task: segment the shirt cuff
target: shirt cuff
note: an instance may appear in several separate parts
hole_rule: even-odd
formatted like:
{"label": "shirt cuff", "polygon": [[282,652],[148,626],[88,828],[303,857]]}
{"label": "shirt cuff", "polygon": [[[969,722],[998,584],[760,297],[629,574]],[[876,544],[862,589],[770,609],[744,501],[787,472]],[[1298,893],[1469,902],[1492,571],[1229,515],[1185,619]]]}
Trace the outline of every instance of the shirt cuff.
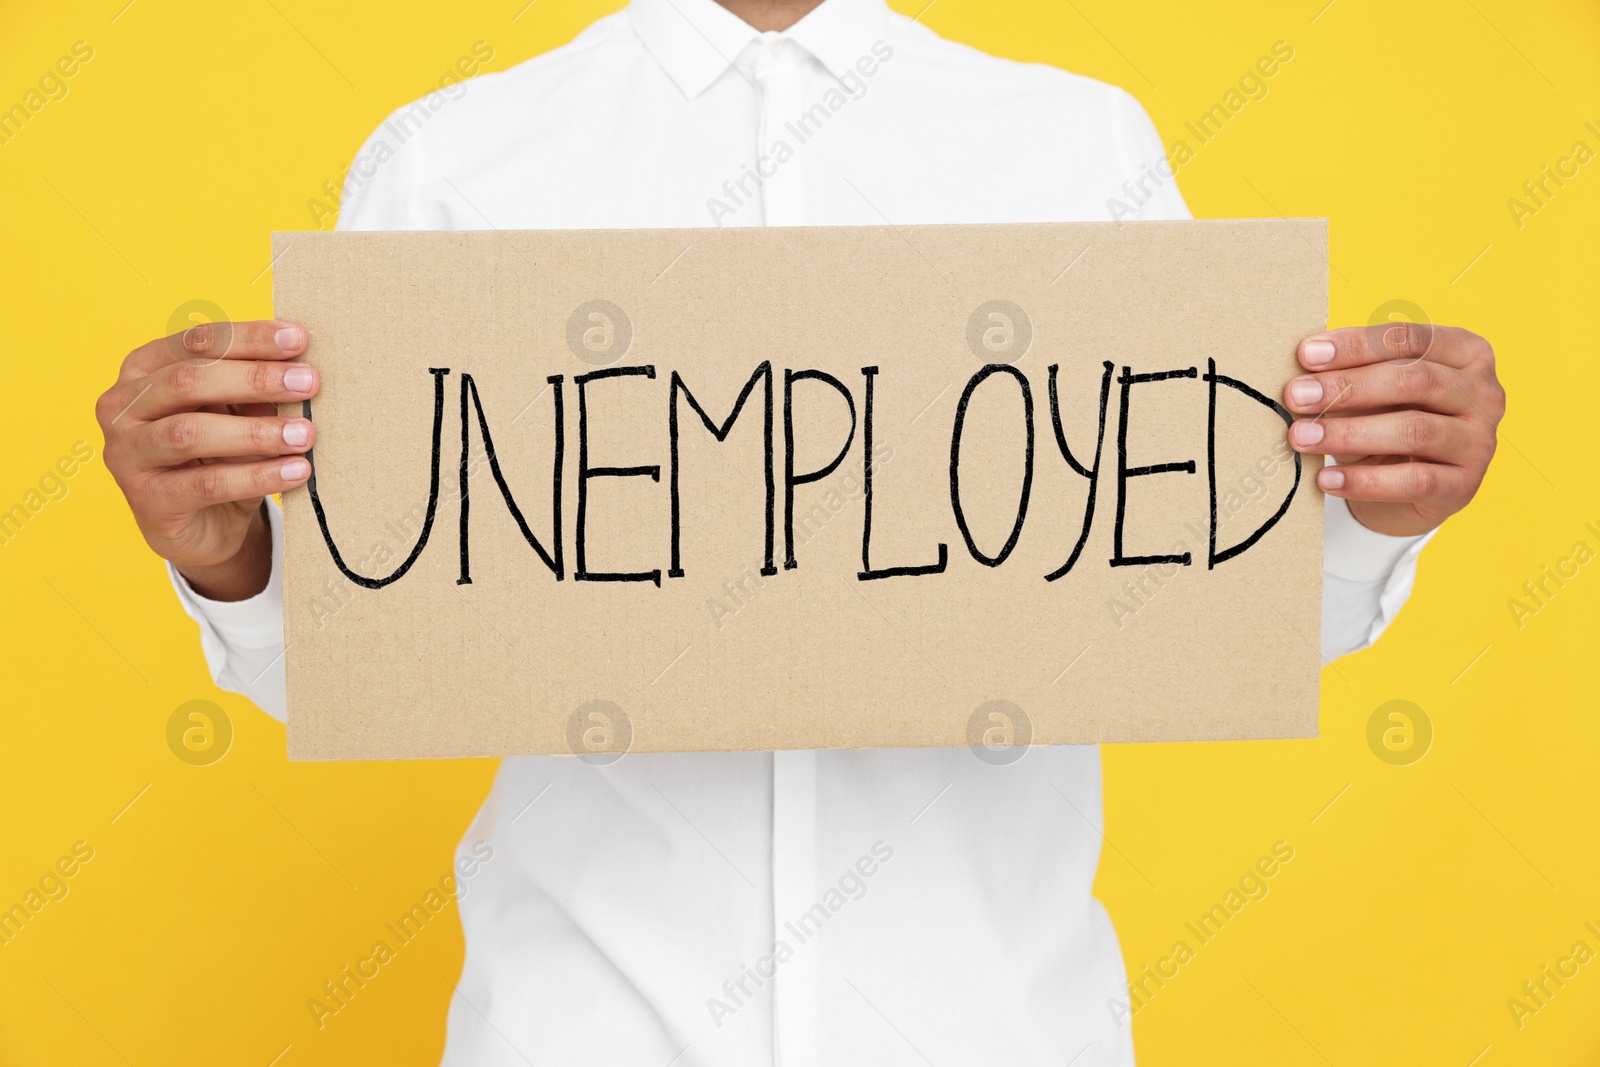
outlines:
{"label": "shirt cuff", "polygon": [[268,499],[265,505],[268,518],[272,547],[271,571],[268,584],[261,592],[245,600],[228,602],[209,599],[196,592],[171,563],[167,563],[169,576],[184,610],[200,625],[203,633],[208,631],[226,648],[255,649],[270,648],[283,642],[283,609],[282,572],[283,534],[281,509],[274,500]]}
{"label": "shirt cuff", "polygon": [[1411,564],[1436,531],[1414,536],[1392,536],[1370,530],[1354,518],[1345,500],[1325,495],[1324,558],[1324,573],[1355,582],[1375,582],[1388,578],[1403,564]]}

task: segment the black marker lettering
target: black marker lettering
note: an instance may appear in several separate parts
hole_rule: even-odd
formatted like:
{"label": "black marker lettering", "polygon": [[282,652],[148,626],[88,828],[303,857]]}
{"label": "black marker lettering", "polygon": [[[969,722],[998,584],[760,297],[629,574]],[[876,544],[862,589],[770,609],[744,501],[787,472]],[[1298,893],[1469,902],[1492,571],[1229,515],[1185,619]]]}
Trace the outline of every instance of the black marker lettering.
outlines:
{"label": "black marker lettering", "polygon": [[938,561],[933,564],[904,566],[874,569],[869,562],[873,511],[873,424],[874,376],[879,372],[876,366],[862,367],[865,380],[865,395],[863,421],[863,456],[864,518],[862,544],[862,568],[857,578],[864,581],[893,577],[942,573],[946,569],[948,558],[947,544],[938,544]]}
{"label": "black marker lettering", "polygon": [[1131,468],[1127,467],[1127,434],[1129,414],[1129,398],[1132,385],[1181,378],[1197,378],[1197,368],[1193,368],[1134,375],[1129,367],[1124,366],[1119,381],[1121,388],[1121,410],[1119,414],[1118,453],[1118,495],[1114,532],[1114,554],[1109,564],[1114,567],[1175,563],[1188,566],[1191,562],[1191,553],[1129,557],[1124,554],[1124,523],[1127,479],[1134,477],[1174,472],[1196,473],[1195,461],[1165,463]]}
{"label": "black marker lettering", "polygon": [[550,376],[546,381],[555,387],[554,408],[554,446],[552,516],[554,554],[547,552],[529,526],[513,497],[501,470],[479,393],[473,375],[464,371],[461,377],[461,448],[459,474],[459,539],[460,573],[457,585],[471,584],[469,540],[469,466],[470,432],[469,397],[476,410],[478,424],[491,473],[511,514],[524,538],[560,582],[564,577],[561,501],[564,454],[563,395],[563,375]]}
{"label": "black marker lettering", "polygon": [[[798,565],[794,555],[793,520],[794,486],[818,481],[835,471],[848,453],[855,435],[857,423],[856,407],[851,393],[837,378],[823,371],[812,369],[796,371],[786,368],[783,407],[786,457],[785,462],[785,569],[795,569]],[[820,470],[797,475],[794,470],[794,432],[792,406],[793,384],[802,380],[817,380],[834,388],[845,400],[850,414],[851,426],[846,441],[834,459]]]}
{"label": "black marker lettering", "polygon": [[699,417],[702,423],[718,442],[724,442],[756,384],[765,379],[764,433],[765,451],[764,467],[766,492],[765,563],[759,573],[768,577],[777,573],[774,563],[775,519],[775,475],[773,467],[774,438],[773,433],[774,398],[773,368],[770,361],[764,361],[756,369],[741,391],[726,419],[719,425],[714,423],[675,370],[671,373],[669,393],[670,491],[671,558],[668,577],[684,577],[680,559],[679,429],[677,400],[680,392]]}
{"label": "black marker lettering", "polygon": [[1221,383],[1238,390],[1277,413],[1287,426],[1292,425],[1293,417],[1283,406],[1239,380],[1217,373],[1214,359],[1209,359],[1205,379],[1209,385],[1208,442],[1210,521],[1208,569],[1246,551],[1260,540],[1263,535],[1281,520],[1295,497],[1303,472],[1302,455],[1294,451],[1295,479],[1284,500],[1272,516],[1240,543],[1221,552],[1217,551],[1217,485],[1215,452],[1217,383]]}
{"label": "black marker lettering", "polygon": [[1054,435],[1059,448],[1070,467],[1079,475],[1090,480],[1083,522],[1078,540],[1067,560],[1057,569],[1046,576],[1046,581],[1054,581],[1069,573],[1079,558],[1087,542],[1096,503],[1098,482],[1108,408],[1110,386],[1115,366],[1112,362],[1105,360],[1101,384],[1099,421],[1093,468],[1085,468],[1074,456],[1066,440],[1060,416],[1057,385],[1058,364],[1049,366],[1049,395]]}
{"label": "black marker lettering", "polygon": [[624,467],[590,467],[588,459],[587,384],[592,381],[616,377],[637,376],[654,379],[656,370],[653,365],[607,368],[575,377],[578,394],[579,418],[579,451],[577,515],[575,535],[576,564],[574,581],[619,582],[652,582],[659,587],[661,578],[660,569],[641,572],[592,572],[587,569],[586,552],[587,489],[589,479],[596,477],[628,477],[647,476],[658,483],[660,479],[660,465]]}
{"label": "black marker lettering", "polygon": [[[370,578],[355,573],[345,563],[330,533],[325,512],[316,484],[315,463],[310,450],[305,454],[312,468],[308,483],[310,497],[320,530],[331,556],[340,572],[357,584],[367,589],[380,589],[398,580],[413,566],[428,540],[436,511],[439,486],[444,389],[444,376],[451,372],[448,368],[428,368],[434,379],[434,411],[432,433],[430,486],[424,521],[414,548],[394,572],[383,578]],[[303,417],[310,421],[312,417],[312,403],[308,400],[303,402]]]}
{"label": "black marker lettering", "polygon": [[[985,366],[971,377],[958,403],[952,436],[949,472],[950,498],[957,525],[973,558],[988,567],[998,567],[1014,550],[1025,520],[1029,502],[1033,472],[1035,434],[1033,416],[1033,403],[1030,386],[1023,373],[1009,364],[993,363]],[[981,384],[994,374],[1008,374],[1016,380],[1021,391],[1026,432],[1025,467],[1016,517],[1009,537],[997,555],[989,557],[978,548],[971,534],[960,499],[959,476],[959,462],[966,415],[970,399]]]}

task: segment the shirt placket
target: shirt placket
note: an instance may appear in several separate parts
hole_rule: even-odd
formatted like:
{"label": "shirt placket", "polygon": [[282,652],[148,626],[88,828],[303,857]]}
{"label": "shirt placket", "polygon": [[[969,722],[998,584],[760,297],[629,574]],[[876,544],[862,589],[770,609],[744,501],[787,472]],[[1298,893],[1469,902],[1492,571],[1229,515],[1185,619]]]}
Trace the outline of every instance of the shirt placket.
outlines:
{"label": "shirt placket", "polygon": [[779,1067],[813,1067],[817,1062],[817,1001],[820,945],[800,942],[791,926],[815,904],[816,868],[816,752],[789,751],[773,753],[773,807],[772,872],[775,943],[784,942],[793,953],[775,973],[773,1009],[775,1060]]}
{"label": "shirt placket", "polygon": [[[817,760],[815,751],[786,751],[773,754],[773,807],[772,866],[774,939],[793,951],[775,974],[773,991],[774,1061],[781,1067],[813,1067],[817,1062],[817,993],[819,973],[819,945],[799,943],[788,924],[806,913],[815,901]],[[762,94],[756,161],[766,226],[799,226],[807,223],[802,161],[786,150],[787,124],[802,113],[807,79],[806,59],[793,43],[773,35],[764,35],[755,57],[754,75]]]}
{"label": "shirt placket", "polygon": [[771,226],[795,226],[807,223],[803,169],[788,129],[789,124],[803,113],[807,79],[806,58],[794,43],[774,35],[764,35],[757,47],[754,68],[755,79],[762,92],[762,107],[758,132],[756,164],[765,224]]}

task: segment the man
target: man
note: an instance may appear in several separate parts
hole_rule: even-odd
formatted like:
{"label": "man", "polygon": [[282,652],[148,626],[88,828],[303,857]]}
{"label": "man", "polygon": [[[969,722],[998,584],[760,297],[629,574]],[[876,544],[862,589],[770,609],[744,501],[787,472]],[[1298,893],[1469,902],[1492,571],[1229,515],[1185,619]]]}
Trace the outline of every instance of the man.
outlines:
{"label": "man", "polygon": [[[508,758],[466,839],[493,845],[460,909],[468,951],[450,1012],[446,1064],[682,1064],[1127,1064],[1133,1060],[1123,968],[1110,920],[1090,894],[1101,842],[1100,768],[1095,747],[1049,747],[997,768],[962,749],[634,755],[602,768],[561,756]],[[1112,219],[1136,202],[1138,219],[1188,218],[1152,123],[1126,92],[1050,68],[1002,61],[946,41],[877,0],[637,0],[553,52],[473,83],[435,109],[403,109],[373,136],[352,176],[339,225],[346,229],[480,229],[995,222]],[[268,406],[315,395],[318,372],[290,360],[305,349],[305,330],[289,322],[202,326],[136,349],[99,405],[108,460],[150,545],[167,560],[218,683],[283,716],[281,519],[265,496],[303,484],[316,428]],[[1425,535],[1471,499],[1490,461],[1503,400],[1487,343],[1464,330],[1397,328],[1386,334],[1344,329],[1304,340],[1298,352],[1308,372],[1286,390],[1295,448],[1338,458],[1318,481],[1327,492],[1324,656],[1339,656],[1375,640],[1406,598]]]}

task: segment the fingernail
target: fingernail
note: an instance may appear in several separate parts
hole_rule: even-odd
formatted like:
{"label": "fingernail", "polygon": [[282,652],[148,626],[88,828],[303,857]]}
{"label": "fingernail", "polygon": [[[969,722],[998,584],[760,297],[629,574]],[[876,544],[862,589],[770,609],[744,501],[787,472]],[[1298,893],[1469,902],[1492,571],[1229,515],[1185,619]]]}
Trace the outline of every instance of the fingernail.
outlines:
{"label": "fingernail", "polygon": [[1312,340],[1305,342],[1302,346],[1302,362],[1308,366],[1315,367],[1324,365],[1332,361],[1336,353],[1335,345],[1330,341],[1324,340]]}
{"label": "fingernail", "polygon": [[1300,446],[1314,446],[1323,439],[1325,431],[1320,421],[1312,420],[1302,420],[1296,422],[1291,429],[1291,434],[1296,444]]}
{"label": "fingernail", "polygon": [[1324,394],[1323,386],[1319,381],[1313,378],[1300,378],[1291,382],[1289,386],[1289,397],[1295,404],[1305,406],[1311,405],[1320,401]]}
{"label": "fingernail", "polygon": [[284,354],[291,354],[299,351],[305,342],[305,334],[303,328],[298,326],[291,326],[278,329],[274,335],[274,341]]}
{"label": "fingernail", "polygon": [[1322,469],[1318,476],[1318,485],[1325,490],[1336,490],[1342,488],[1345,482],[1345,473],[1335,467]]}
{"label": "fingernail", "polygon": [[310,463],[302,458],[294,458],[283,463],[280,468],[280,477],[287,482],[297,482],[306,478],[310,472]]}
{"label": "fingernail", "polygon": [[290,392],[303,394],[310,393],[315,383],[315,374],[311,368],[304,366],[293,366],[286,369],[284,373],[283,382],[285,389]]}
{"label": "fingernail", "polygon": [[310,436],[310,424],[302,420],[294,420],[286,423],[283,427],[282,435],[285,444],[294,447],[301,447],[308,443]]}

